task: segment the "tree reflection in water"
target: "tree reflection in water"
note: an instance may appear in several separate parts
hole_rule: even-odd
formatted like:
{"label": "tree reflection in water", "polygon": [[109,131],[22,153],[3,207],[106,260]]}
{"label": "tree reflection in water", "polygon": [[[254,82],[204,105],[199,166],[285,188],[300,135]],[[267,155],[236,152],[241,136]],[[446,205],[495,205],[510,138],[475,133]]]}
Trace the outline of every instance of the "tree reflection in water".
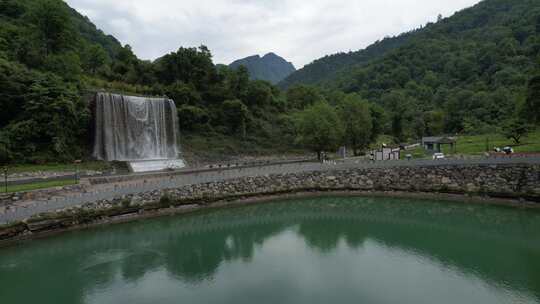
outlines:
{"label": "tree reflection in water", "polygon": [[[234,262],[250,263],[260,248],[273,237],[292,232],[303,239],[306,245],[318,254],[333,255],[342,243],[350,249],[360,249],[370,240],[396,250],[406,251],[475,277],[494,285],[530,293],[540,300],[540,214],[534,211],[488,206],[455,204],[451,203],[374,198],[341,198],[335,197],[292,201],[204,212],[188,216],[179,216],[149,220],[65,234],[57,237],[29,242],[19,247],[5,248],[0,251],[0,299],[36,300],[45,295],[54,295],[55,303],[84,303],[85,295],[111,288],[120,280],[126,284],[135,284],[151,273],[164,271],[173,279],[193,286],[212,281],[222,265]],[[33,292],[27,293],[28,286],[32,286]]]}

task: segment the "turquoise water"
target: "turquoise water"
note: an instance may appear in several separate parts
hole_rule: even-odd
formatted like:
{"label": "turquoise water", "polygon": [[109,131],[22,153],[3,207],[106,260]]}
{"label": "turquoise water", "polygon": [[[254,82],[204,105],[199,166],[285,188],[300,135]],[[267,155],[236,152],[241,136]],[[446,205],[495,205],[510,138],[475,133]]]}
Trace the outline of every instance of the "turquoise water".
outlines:
{"label": "turquoise water", "polygon": [[336,198],[306,199],[162,218],[68,233],[46,239],[30,241],[18,246],[0,249],[0,303],[87,303],[91,304],[126,303],[430,303],[540,303],[540,212],[491,206],[380,198]]}

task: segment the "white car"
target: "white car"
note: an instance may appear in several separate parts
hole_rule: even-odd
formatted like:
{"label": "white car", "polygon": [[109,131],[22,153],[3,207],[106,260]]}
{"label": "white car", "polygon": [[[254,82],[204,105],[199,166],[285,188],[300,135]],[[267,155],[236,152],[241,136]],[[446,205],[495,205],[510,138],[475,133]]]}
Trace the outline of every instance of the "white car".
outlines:
{"label": "white car", "polygon": [[444,153],[434,153],[433,156],[433,160],[444,159],[445,159],[445,157]]}

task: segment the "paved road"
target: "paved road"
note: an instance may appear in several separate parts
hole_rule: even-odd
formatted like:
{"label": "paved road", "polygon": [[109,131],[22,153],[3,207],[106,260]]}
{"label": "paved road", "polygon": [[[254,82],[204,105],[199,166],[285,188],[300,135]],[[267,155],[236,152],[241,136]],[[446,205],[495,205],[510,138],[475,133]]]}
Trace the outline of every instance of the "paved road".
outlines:
{"label": "paved road", "polygon": [[264,166],[241,168],[233,168],[187,172],[165,178],[157,178],[144,181],[139,180],[118,184],[98,185],[90,188],[90,192],[71,194],[64,197],[50,199],[46,201],[40,201],[24,202],[21,206],[0,212],[0,224],[21,220],[40,213],[53,211],[59,209],[107,199],[111,199],[125,195],[147,192],[155,190],[169,189],[187,185],[227,180],[242,177],[306,172],[313,171],[343,170],[357,168],[386,168],[420,166],[430,166],[451,165],[455,166],[503,164],[517,164],[521,163],[532,164],[540,164],[540,157],[528,157],[526,158],[498,158],[465,160],[459,159],[434,161],[430,160],[396,161],[378,162],[351,160],[335,163],[324,164],[311,162],[278,164],[271,164]]}

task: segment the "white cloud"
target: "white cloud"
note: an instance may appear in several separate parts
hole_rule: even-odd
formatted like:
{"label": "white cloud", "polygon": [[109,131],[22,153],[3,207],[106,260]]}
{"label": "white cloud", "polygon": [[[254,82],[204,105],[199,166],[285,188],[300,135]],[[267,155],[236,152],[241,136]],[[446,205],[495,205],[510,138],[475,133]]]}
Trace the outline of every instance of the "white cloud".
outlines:
{"label": "white cloud", "polygon": [[72,0],[66,0],[67,3],[89,17],[96,25],[107,33],[113,35],[123,43],[130,44],[139,57],[146,59],[154,59],[181,47],[207,45],[212,52],[217,63],[229,63],[237,59],[251,55],[275,52],[300,67],[322,56],[342,51],[357,50],[365,47],[379,39],[413,29],[435,20],[438,14],[448,16],[461,9],[476,4],[479,0],[290,0]]}

